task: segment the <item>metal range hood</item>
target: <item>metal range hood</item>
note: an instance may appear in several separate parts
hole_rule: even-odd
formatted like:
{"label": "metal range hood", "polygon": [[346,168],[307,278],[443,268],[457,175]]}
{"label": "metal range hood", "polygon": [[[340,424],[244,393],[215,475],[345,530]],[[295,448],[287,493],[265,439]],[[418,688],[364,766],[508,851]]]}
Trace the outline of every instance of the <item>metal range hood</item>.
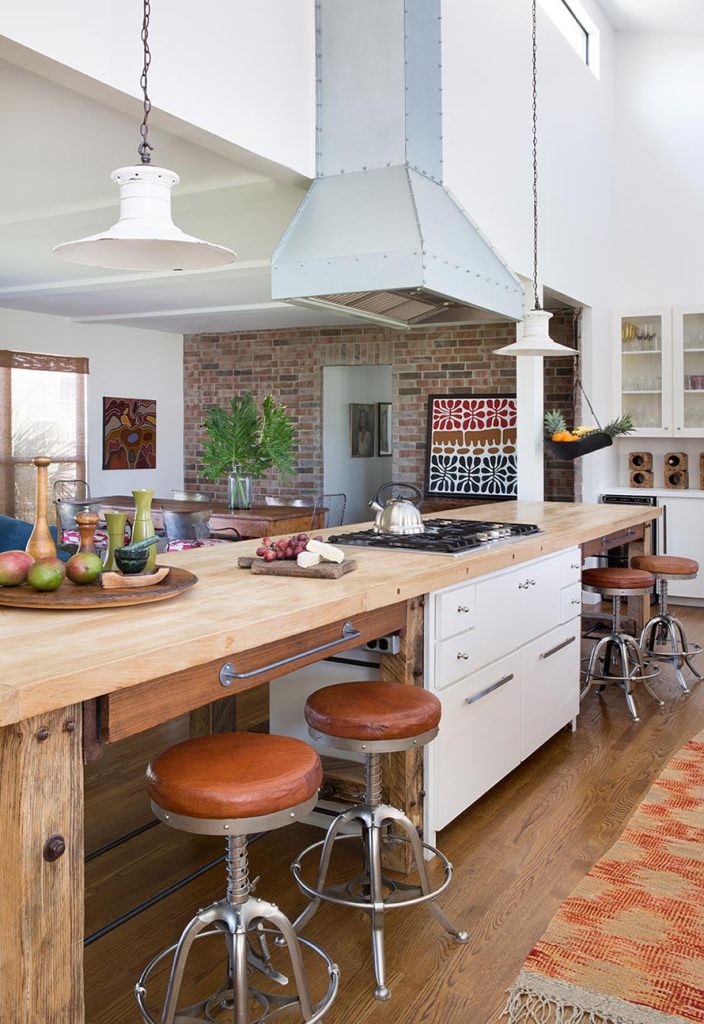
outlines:
{"label": "metal range hood", "polygon": [[317,123],[317,176],[272,256],[272,298],[324,309],[396,327],[522,319],[523,291],[521,283],[442,183],[441,0],[316,0]]}

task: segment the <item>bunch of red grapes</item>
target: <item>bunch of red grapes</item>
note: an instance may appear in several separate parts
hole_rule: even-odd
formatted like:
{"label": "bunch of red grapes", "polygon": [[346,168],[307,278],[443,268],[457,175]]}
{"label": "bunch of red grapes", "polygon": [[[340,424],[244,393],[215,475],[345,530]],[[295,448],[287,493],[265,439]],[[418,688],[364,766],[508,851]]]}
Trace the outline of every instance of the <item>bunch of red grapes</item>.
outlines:
{"label": "bunch of red grapes", "polygon": [[[294,560],[304,551],[310,538],[307,533],[300,533],[287,539],[273,540],[268,537],[264,537],[261,545],[256,549],[256,554],[268,562],[276,560]],[[313,538],[322,542],[322,536]]]}

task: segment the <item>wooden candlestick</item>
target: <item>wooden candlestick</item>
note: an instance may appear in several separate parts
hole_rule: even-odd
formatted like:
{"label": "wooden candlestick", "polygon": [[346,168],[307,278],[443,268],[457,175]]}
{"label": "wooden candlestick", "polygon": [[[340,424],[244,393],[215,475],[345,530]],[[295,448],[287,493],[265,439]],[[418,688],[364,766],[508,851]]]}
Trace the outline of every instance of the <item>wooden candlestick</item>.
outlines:
{"label": "wooden candlestick", "polygon": [[36,483],[35,522],[34,527],[26,546],[26,552],[36,559],[56,557],[56,547],[50,532],[47,519],[48,491],[48,467],[51,463],[51,458],[40,456],[32,460],[37,470]]}
{"label": "wooden candlestick", "polygon": [[75,519],[80,537],[79,553],[96,553],[95,540],[95,531],[100,518],[96,513],[85,511],[76,514]]}

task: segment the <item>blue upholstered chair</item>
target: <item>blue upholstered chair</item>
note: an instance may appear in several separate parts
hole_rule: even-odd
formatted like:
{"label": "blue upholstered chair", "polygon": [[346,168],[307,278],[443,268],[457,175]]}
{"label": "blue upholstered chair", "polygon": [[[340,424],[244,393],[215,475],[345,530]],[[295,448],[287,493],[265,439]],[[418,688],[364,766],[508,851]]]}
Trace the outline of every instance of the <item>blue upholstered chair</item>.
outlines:
{"label": "blue upholstered chair", "polygon": [[[27,522],[0,514],[0,552],[11,550],[25,550],[34,525]],[[65,561],[71,556],[68,552],[57,551],[58,557]],[[56,527],[50,526],[50,531],[55,543],[57,542],[57,534]]]}

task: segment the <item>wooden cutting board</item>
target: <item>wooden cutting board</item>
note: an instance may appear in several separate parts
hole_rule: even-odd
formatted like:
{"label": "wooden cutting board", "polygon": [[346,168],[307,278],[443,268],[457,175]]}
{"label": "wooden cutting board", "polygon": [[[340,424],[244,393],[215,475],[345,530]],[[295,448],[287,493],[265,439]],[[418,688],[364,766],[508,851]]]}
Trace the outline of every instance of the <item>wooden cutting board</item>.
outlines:
{"label": "wooden cutting board", "polygon": [[357,561],[350,559],[345,559],[342,563],[322,562],[315,566],[305,568],[299,567],[296,561],[288,560],[282,560],[267,562],[260,558],[246,557],[240,557],[237,564],[241,568],[248,568],[254,574],[323,579],[337,579],[357,568]]}

